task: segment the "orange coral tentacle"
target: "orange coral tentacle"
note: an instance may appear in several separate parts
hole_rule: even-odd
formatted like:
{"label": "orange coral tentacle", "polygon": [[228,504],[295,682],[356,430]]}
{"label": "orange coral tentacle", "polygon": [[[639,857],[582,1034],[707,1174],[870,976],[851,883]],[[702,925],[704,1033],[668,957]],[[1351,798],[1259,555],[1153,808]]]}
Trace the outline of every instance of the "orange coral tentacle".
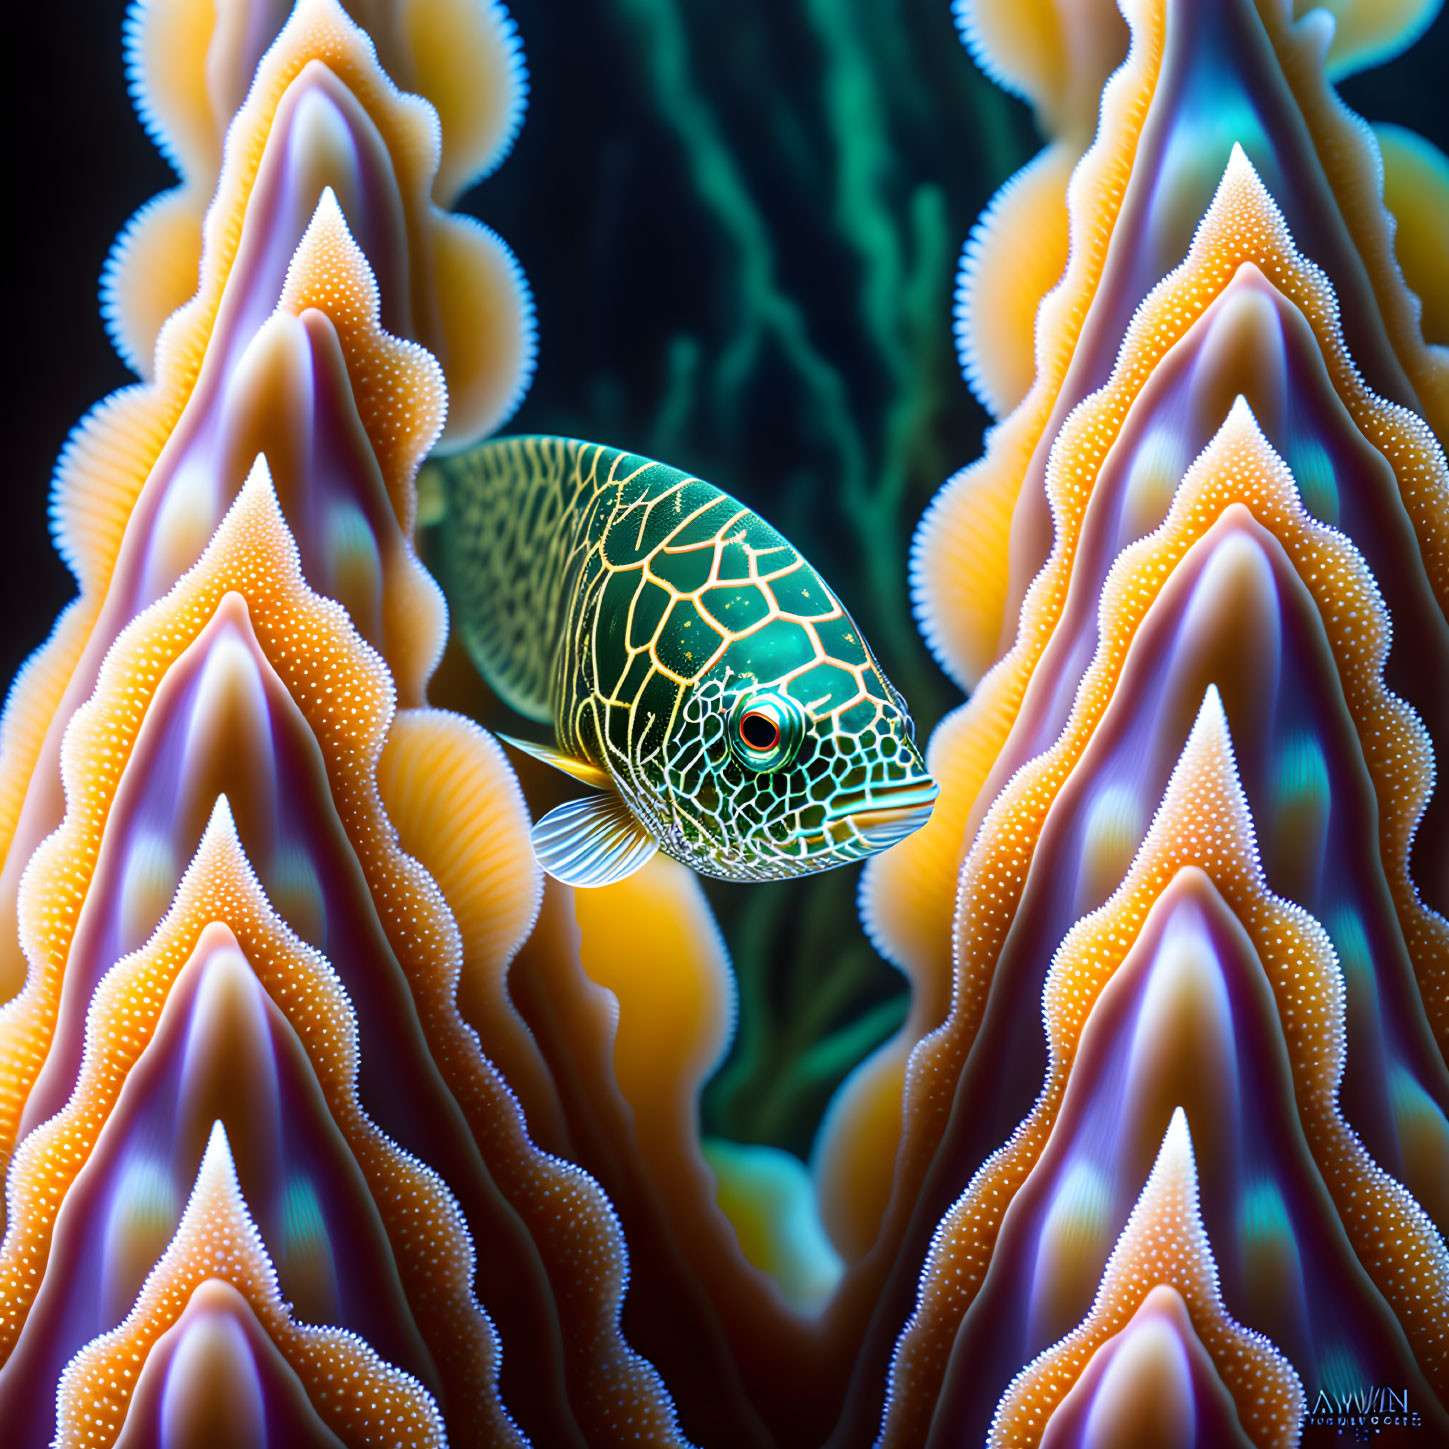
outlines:
{"label": "orange coral tentacle", "polygon": [[115,1442],[135,1386],[135,1372],[124,1366],[141,1361],[160,1335],[181,1317],[195,1290],[214,1278],[232,1284],[246,1299],[269,1334],[293,1366],[325,1418],[349,1445],[406,1445],[439,1449],[446,1443],[437,1407],[416,1381],[385,1364],[351,1334],[294,1323],[278,1295],[274,1272],[238,1189],[226,1137],[217,1124],[180,1227],[123,1325],[84,1348],[67,1368],[58,1392],[59,1422],[55,1443],[65,1449],[90,1449]]}
{"label": "orange coral tentacle", "polygon": [[1151,1290],[1161,1284],[1173,1288],[1231,1393],[1250,1441],[1261,1449],[1283,1449],[1296,1443],[1305,1404],[1302,1385],[1293,1369],[1271,1343],[1234,1322],[1224,1308],[1218,1292],[1217,1275],[1199,1217],[1197,1177],[1185,1115],[1177,1109],[1151,1176],[1112,1256],[1091,1314],[1079,1328],[1023,1371],[1001,1401],[988,1443],[995,1449],[1037,1444],[1051,1415],[1081,1375],[1092,1353],[1129,1324]]}

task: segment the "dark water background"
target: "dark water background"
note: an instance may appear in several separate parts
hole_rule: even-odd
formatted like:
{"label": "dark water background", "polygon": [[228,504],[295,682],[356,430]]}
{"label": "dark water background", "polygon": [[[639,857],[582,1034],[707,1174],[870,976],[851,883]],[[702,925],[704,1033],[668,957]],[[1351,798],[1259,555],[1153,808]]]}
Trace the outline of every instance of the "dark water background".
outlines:
{"label": "dark water background", "polygon": [[[981,76],[956,38],[947,0],[512,0],[532,75],[529,115],[512,156],[463,202],[514,247],[533,286],[540,328],[540,371],[511,430],[574,433],[660,457],[720,484],[775,522],[832,581],[912,705],[922,736],[959,697],[927,657],[909,621],[905,553],[917,516],[942,479],[978,454],[986,417],[958,376],[951,334],[951,291],[960,243],[993,192],[1039,145],[1028,110]],[[0,678],[8,679],[73,591],[45,530],[49,474],[67,431],[92,403],[132,379],[106,342],[95,284],[112,238],[139,204],[174,180],[130,111],[121,61],[122,0],[61,0],[14,13],[4,56],[6,241],[3,485],[9,507],[0,535]],[[734,1053],[705,1096],[706,1128],[807,1153],[822,1107],[846,1070],[894,1030],[905,1012],[904,982],[864,942],[854,914],[855,871],[756,888],[708,886],[732,950],[742,997]],[[1449,148],[1449,21],[1442,15],[1410,53],[1341,86],[1348,103],[1371,119],[1400,121]],[[464,667],[450,658],[433,693],[437,701],[495,718]]]}

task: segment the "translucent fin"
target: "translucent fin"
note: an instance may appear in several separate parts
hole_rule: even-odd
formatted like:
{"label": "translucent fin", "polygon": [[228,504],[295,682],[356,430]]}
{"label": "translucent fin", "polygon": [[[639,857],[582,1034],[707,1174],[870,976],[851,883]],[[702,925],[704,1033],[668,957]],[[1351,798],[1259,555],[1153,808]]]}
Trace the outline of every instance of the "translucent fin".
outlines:
{"label": "translucent fin", "polygon": [[538,744],[505,734],[499,733],[498,738],[510,746],[594,789],[604,790],[611,788],[611,778],[605,770],[546,745]]}
{"label": "translucent fin", "polygon": [[400,18],[412,56],[410,87],[427,97],[438,111],[442,135],[442,158],[433,193],[438,205],[449,206],[459,193],[491,172],[507,155],[522,123],[528,92],[528,78],[516,25],[497,0],[405,0]]}
{"label": "translucent fin", "polygon": [[1035,373],[1035,318],[1040,302],[1062,274],[1068,255],[1067,183],[1076,159],[1073,149],[1058,144],[1047,148],[1001,187],[971,233],[963,253],[956,293],[956,335],[961,368],[974,394],[995,418],[1003,417],[1025,397]]}
{"label": "translucent fin", "polygon": [[1449,345],[1449,280],[1444,267],[1444,237],[1449,234],[1449,156],[1418,134],[1396,125],[1383,124],[1373,127],[1382,153],[1384,201],[1396,220],[1395,252],[1406,283],[1421,301],[1421,330],[1426,343]]}
{"label": "translucent fin", "polygon": [[570,886],[589,888],[609,885],[633,874],[658,852],[658,843],[649,835],[617,794],[610,791],[570,801],[550,812],[532,828],[532,845],[540,866],[551,876]]}
{"label": "translucent fin", "polygon": [[110,340],[123,361],[141,378],[152,378],[155,343],[165,320],[197,292],[201,254],[203,207],[185,188],[176,188],[148,201],[134,214],[113,245],[104,266],[101,284],[102,313]]}

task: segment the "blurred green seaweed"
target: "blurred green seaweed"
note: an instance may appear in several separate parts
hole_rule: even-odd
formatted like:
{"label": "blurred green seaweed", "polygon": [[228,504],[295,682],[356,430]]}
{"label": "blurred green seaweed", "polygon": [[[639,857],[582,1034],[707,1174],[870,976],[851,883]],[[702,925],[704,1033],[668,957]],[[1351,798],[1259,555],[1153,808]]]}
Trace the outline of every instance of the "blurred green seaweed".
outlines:
{"label": "blurred green seaweed", "polygon": [[[1028,113],[980,74],[960,47],[945,0],[739,0],[729,7],[688,0],[621,0],[564,6],[513,0],[536,82],[517,157],[486,186],[486,219],[517,248],[538,302],[541,365],[532,392],[509,430],[581,435],[668,460],[726,488],[779,526],[832,581],[910,704],[923,737],[954,697],[924,649],[911,619],[906,574],[909,537],[927,500],[955,465],[977,453],[986,419],[961,382],[952,342],[951,309],[957,254],[970,225],[996,188],[1037,146]],[[741,1012],[731,1054],[704,1094],[707,1132],[808,1153],[825,1104],[847,1072],[895,1030],[906,1013],[906,984],[873,952],[857,921],[854,870],[750,889],[707,884],[738,973]],[[445,668],[434,696],[501,724],[466,669]]]}

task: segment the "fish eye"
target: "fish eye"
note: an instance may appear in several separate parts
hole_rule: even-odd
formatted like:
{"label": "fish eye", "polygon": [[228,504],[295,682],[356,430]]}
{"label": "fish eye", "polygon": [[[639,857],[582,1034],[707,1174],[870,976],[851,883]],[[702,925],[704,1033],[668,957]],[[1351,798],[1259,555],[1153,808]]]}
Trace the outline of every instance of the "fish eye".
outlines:
{"label": "fish eye", "polygon": [[777,722],[771,716],[760,710],[750,710],[741,716],[738,727],[740,737],[748,748],[758,751],[771,751],[779,744],[780,732]]}
{"label": "fish eye", "polygon": [[758,772],[780,769],[792,761],[804,737],[806,724],[804,712],[800,705],[788,696],[775,691],[761,691],[743,695],[732,710],[728,732],[728,744],[737,761],[748,769]]}

